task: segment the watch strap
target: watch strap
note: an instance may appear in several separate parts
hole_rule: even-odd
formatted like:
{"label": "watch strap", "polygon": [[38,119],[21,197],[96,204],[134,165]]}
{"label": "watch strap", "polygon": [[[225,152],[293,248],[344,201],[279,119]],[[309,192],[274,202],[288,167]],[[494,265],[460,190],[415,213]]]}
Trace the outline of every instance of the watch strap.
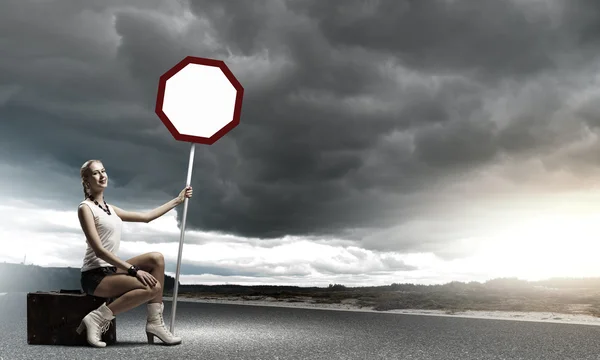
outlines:
{"label": "watch strap", "polygon": [[128,269],[128,274],[132,276],[136,276],[139,269],[137,266],[133,265]]}

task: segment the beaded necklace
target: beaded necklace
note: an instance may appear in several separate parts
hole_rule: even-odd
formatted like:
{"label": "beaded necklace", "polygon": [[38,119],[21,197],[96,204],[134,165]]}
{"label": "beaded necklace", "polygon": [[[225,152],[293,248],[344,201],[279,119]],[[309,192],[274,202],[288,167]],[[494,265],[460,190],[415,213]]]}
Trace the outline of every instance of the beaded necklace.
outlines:
{"label": "beaded necklace", "polygon": [[89,199],[91,200],[100,208],[106,213],[110,216],[111,214],[110,210],[107,205],[105,200],[104,199],[104,204],[106,208],[106,209],[101,206],[94,198],[92,195],[88,195]]}

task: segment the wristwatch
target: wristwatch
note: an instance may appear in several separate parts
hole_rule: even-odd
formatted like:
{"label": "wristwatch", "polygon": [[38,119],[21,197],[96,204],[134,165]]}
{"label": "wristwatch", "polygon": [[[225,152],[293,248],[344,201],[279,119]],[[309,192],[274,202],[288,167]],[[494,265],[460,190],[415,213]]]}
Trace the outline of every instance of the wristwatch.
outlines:
{"label": "wristwatch", "polygon": [[132,265],[128,270],[128,274],[131,276],[136,276],[137,274],[137,272],[139,269],[140,268],[134,265]]}

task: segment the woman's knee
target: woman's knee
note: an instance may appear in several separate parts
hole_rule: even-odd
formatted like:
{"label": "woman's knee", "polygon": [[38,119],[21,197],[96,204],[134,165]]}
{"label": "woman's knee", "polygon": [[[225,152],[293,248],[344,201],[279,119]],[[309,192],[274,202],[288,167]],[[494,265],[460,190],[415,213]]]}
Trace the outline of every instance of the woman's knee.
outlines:
{"label": "woman's knee", "polygon": [[164,257],[162,253],[158,252],[154,252],[150,253],[150,258],[153,266],[164,266]]}
{"label": "woman's knee", "polygon": [[158,281],[154,286],[146,286],[146,290],[148,293],[148,295],[152,297],[162,293],[162,287]]}

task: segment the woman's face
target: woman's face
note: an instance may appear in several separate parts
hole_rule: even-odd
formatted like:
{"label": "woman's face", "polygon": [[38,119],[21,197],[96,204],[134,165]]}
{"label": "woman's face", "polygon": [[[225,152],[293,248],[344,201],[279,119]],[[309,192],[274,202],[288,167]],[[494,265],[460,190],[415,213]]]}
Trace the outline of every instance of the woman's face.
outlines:
{"label": "woman's face", "polygon": [[89,170],[90,176],[88,177],[88,181],[90,185],[91,190],[99,190],[103,189],[107,187],[108,179],[105,168],[104,169],[103,163],[95,162],[91,164]]}

